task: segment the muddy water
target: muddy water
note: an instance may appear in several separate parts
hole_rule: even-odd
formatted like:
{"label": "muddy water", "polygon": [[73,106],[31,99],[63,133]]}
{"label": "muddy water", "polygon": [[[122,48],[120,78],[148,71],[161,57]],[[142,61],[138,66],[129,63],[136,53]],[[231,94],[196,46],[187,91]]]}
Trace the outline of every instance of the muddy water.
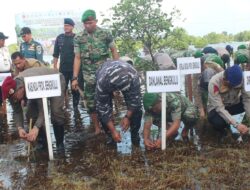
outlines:
{"label": "muddy water", "polygon": [[[8,106],[7,119],[1,118],[0,147],[0,189],[91,189],[168,189],[250,189],[250,162],[249,139],[245,139],[245,144],[238,145],[229,137],[222,143],[218,144],[216,140],[216,133],[208,127],[202,127],[201,136],[198,146],[192,143],[185,144],[181,141],[169,142],[166,151],[157,150],[153,151],[145,151],[142,141],[140,147],[134,147],[131,145],[129,132],[123,134],[123,141],[115,147],[110,147],[105,144],[105,134],[94,136],[92,127],[90,127],[90,120],[86,110],[79,104],[79,112],[74,112],[70,103],[68,108],[67,121],[65,140],[65,152],[57,152],[54,149],[55,160],[49,162],[47,152],[41,151],[32,151],[29,162],[27,158],[27,143],[17,137],[16,131],[13,126],[12,109]],[[119,119],[122,114],[120,114],[115,117]],[[52,134],[53,145],[55,140]]]}

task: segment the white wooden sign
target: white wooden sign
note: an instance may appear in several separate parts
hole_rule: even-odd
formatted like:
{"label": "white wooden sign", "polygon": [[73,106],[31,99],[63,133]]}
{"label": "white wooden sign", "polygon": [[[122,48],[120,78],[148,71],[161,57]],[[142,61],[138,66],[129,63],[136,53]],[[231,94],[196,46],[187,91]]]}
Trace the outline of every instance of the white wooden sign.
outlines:
{"label": "white wooden sign", "polygon": [[0,73],[0,85],[1,87],[3,82],[7,76],[11,76],[11,73]]}
{"label": "white wooden sign", "polygon": [[161,71],[147,71],[146,74],[147,92],[153,92],[151,93],[158,92],[173,92],[180,91],[181,87],[180,82],[180,72],[177,70],[163,70]]}
{"label": "white wooden sign", "polygon": [[193,74],[200,73],[201,73],[201,63],[200,58],[188,57],[184,57],[180,58],[177,58],[177,71],[178,69],[181,73],[181,75]]}
{"label": "white wooden sign", "polygon": [[49,115],[48,109],[47,98],[50,97],[60,96],[61,94],[61,87],[60,78],[59,74],[53,74],[51,75],[44,75],[40,76],[26,77],[24,78],[25,84],[26,95],[28,99],[33,99],[42,98],[44,111],[45,126],[46,130],[46,134],[48,145],[49,156],[50,160],[53,160],[53,155],[52,142],[50,132],[50,128]]}
{"label": "white wooden sign", "polygon": [[250,71],[244,71],[243,75],[244,77],[244,85],[245,91],[249,92],[250,90]]}
{"label": "white wooden sign", "polygon": [[24,78],[25,84],[26,95],[28,99],[35,99],[39,98],[52,97],[59,96],[61,95],[61,91],[60,78],[59,74],[54,74],[50,75],[46,75],[38,76],[26,77]]}

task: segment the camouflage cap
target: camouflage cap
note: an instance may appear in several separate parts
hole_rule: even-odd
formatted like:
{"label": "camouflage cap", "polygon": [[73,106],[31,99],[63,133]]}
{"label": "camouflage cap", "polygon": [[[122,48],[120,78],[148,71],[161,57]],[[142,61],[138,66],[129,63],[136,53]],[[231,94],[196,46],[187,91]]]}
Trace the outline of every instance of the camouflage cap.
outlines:
{"label": "camouflage cap", "polygon": [[201,50],[198,50],[194,52],[193,56],[196,58],[200,58],[204,55],[203,54]]}
{"label": "camouflage cap", "polygon": [[245,49],[239,49],[239,50],[235,52],[235,63],[237,64],[250,63],[250,54],[249,50]]}
{"label": "camouflage cap", "polygon": [[127,56],[123,56],[119,58],[119,59],[132,65],[134,65],[134,61],[129,57]]}
{"label": "camouflage cap", "polygon": [[90,10],[86,10],[83,14],[81,20],[83,22],[85,22],[89,20],[95,20],[96,18],[96,12],[94,10],[88,9]]}
{"label": "camouflage cap", "polygon": [[157,101],[159,99],[159,95],[155,93],[145,93],[143,97],[143,103],[145,111],[147,111],[151,109]]}
{"label": "camouflage cap", "polygon": [[219,65],[223,68],[224,68],[224,63],[222,59],[217,55],[213,54],[211,54],[205,59],[205,63],[215,63]]}

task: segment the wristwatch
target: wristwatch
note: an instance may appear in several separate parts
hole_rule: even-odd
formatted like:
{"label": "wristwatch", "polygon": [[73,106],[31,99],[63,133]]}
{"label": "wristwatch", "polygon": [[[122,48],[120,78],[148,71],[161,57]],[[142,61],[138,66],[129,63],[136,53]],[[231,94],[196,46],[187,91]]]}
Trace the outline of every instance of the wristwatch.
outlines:
{"label": "wristwatch", "polygon": [[129,116],[126,114],[124,117],[128,119],[129,120],[130,120]]}
{"label": "wristwatch", "polygon": [[238,123],[236,123],[232,126],[237,129],[237,127],[241,124]]}
{"label": "wristwatch", "polygon": [[78,77],[74,76],[71,81],[78,80]]}

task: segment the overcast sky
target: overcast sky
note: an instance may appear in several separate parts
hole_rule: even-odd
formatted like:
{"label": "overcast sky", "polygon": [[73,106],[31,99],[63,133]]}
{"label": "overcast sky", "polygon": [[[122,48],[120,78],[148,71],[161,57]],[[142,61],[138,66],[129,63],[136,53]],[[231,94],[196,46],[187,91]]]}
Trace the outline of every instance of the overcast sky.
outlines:
{"label": "overcast sky", "polygon": [[[185,22],[176,22],[175,25],[185,28],[189,34],[199,36],[205,35],[210,32],[218,32],[226,31],[234,34],[246,30],[250,30],[250,0],[179,0],[163,0],[163,10],[167,12],[175,6],[182,12],[182,20],[185,19]],[[106,13],[108,9],[120,1],[121,0],[48,0],[37,1],[31,0],[20,1],[12,0],[3,0],[0,13],[0,31],[3,32],[10,37],[6,42],[7,45],[16,42],[14,29],[15,25],[15,14],[40,11],[67,10],[81,10],[83,11],[90,8],[95,9],[98,15],[102,12]]]}

